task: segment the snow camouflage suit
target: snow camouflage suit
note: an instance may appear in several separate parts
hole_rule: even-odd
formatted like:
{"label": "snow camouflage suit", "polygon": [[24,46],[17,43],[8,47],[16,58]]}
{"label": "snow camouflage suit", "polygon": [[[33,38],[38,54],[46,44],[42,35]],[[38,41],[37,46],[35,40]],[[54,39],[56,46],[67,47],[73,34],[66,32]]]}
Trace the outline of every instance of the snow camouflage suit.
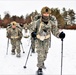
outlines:
{"label": "snow camouflage suit", "polygon": [[15,52],[15,48],[17,53],[20,53],[21,52],[20,47],[21,40],[22,36],[22,29],[18,23],[17,22],[16,27],[17,28],[13,29],[11,23],[10,26],[7,27],[7,39],[8,37],[11,41],[12,47],[12,52]]}
{"label": "snow camouflage suit", "polygon": [[[37,59],[38,59],[37,67],[39,67],[39,68],[44,68],[44,65],[43,64],[47,57],[48,49],[49,49],[49,39],[51,37],[51,31],[53,35],[55,35],[56,37],[59,38],[59,34],[60,34],[59,30],[56,24],[56,26],[54,22],[50,20],[48,22],[47,26],[46,24],[44,24],[44,22],[41,21],[41,18],[36,21],[30,23],[30,25],[27,26],[27,27],[30,30],[30,32],[33,32],[34,30],[37,29],[37,35],[40,35],[40,36],[45,36],[46,38],[42,41],[40,39],[37,38],[36,40],[36,44],[35,44],[37,49],[38,57]],[[40,26],[42,27],[40,28]],[[50,35],[50,36],[49,36]],[[48,36],[49,36],[49,37]]]}

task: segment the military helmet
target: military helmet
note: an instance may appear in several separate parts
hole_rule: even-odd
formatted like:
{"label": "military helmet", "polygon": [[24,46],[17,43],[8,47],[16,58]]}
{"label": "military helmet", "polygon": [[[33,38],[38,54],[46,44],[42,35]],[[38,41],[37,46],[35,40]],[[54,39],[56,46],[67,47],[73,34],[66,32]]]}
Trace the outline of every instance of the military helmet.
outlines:
{"label": "military helmet", "polygon": [[17,24],[16,21],[14,21],[10,23],[12,24],[10,25],[16,25]]}
{"label": "military helmet", "polygon": [[41,14],[47,13],[50,14],[51,13],[51,9],[48,7],[46,6],[41,9]]}

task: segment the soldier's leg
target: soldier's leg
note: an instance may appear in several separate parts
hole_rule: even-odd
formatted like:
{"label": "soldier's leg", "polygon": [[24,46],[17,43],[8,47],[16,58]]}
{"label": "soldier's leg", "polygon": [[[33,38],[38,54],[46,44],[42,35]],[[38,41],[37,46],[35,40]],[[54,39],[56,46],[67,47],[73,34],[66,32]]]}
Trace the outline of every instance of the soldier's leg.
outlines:
{"label": "soldier's leg", "polygon": [[12,50],[11,51],[12,53],[10,54],[15,55],[15,50],[16,46],[14,45],[16,45],[14,40],[11,40]]}
{"label": "soldier's leg", "polygon": [[38,68],[42,68],[43,66],[43,58],[42,60],[43,56],[41,51],[38,51],[38,55],[37,59],[38,61],[37,66]]}
{"label": "soldier's leg", "polygon": [[45,52],[44,49],[43,42],[41,42],[41,41],[37,39],[36,41],[37,41],[36,45],[37,43],[36,47],[37,55],[38,53],[37,59],[38,63],[37,64],[38,70],[42,70],[42,69],[44,66],[44,60],[45,62],[44,57]]}
{"label": "soldier's leg", "polygon": [[43,62],[44,64],[44,58],[45,50],[44,52],[43,47],[41,48],[40,46],[38,50],[37,48],[38,57],[37,58],[38,62],[37,67],[39,68],[43,68],[44,66]]}
{"label": "soldier's leg", "polygon": [[38,67],[46,69],[46,67],[44,65],[44,61],[46,60],[49,47],[49,44],[46,40],[45,43],[44,42],[42,46],[41,43],[37,49],[39,50],[37,50],[38,56],[38,64],[37,65]]}
{"label": "soldier's leg", "polygon": [[46,42],[44,46],[44,52],[45,50],[44,55],[44,60],[46,60],[48,51],[49,49],[49,43]]}
{"label": "soldier's leg", "polygon": [[16,40],[16,49],[17,55],[15,56],[20,57],[21,55],[20,44],[21,41],[20,40]]}

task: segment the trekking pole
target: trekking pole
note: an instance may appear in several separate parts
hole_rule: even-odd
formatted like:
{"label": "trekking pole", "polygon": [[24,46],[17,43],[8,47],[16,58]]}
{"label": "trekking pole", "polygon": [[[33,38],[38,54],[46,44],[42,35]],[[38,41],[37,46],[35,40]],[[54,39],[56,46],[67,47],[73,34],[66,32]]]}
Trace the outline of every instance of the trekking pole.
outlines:
{"label": "trekking pole", "polygon": [[30,56],[32,56],[32,44],[30,47],[31,52],[30,50]]}
{"label": "trekking pole", "polygon": [[21,41],[21,44],[22,48],[24,54],[25,52]]}
{"label": "trekking pole", "polygon": [[60,40],[62,41],[61,46],[61,75],[62,75],[62,71],[63,65],[63,38]]}
{"label": "trekking pole", "polygon": [[8,55],[8,51],[9,43],[9,37],[7,43],[7,48],[6,55]]}
{"label": "trekking pole", "polygon": [[24,68],[26,68],[27,63],[29,56],[31,49],[31,45],[30,47],[26,60]]}

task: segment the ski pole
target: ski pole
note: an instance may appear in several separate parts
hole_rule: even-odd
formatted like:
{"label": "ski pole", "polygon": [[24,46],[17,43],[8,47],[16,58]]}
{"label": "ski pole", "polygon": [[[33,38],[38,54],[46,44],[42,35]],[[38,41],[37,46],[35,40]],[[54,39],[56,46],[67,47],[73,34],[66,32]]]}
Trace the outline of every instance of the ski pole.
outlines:
{"label": "ski pole", "polygon": [[31,49],[31,45],[30,47],[26,60],[24,68],[26,68],[27,63],[29,56]]}
{"label": "ski pole", "polygon": [[61,75],[62,75],[62,71],[63,65],[63,39],[61,39],[61,43],[62,41],[61,46]]}
{"label": "ski pole", "polygon": [[32,56],[32,44],[30,47],[31,52],[30,50],[30,56]]}
{"label": "ski pole", "polygon": [[6,55],[8,55],[8,51],[9,43],[9,37],[7,43],[7,48]]}
{"label": "ski pole", "polygon": [[24,54],[25,52],[21,41],[21,44],[22,48]]}

